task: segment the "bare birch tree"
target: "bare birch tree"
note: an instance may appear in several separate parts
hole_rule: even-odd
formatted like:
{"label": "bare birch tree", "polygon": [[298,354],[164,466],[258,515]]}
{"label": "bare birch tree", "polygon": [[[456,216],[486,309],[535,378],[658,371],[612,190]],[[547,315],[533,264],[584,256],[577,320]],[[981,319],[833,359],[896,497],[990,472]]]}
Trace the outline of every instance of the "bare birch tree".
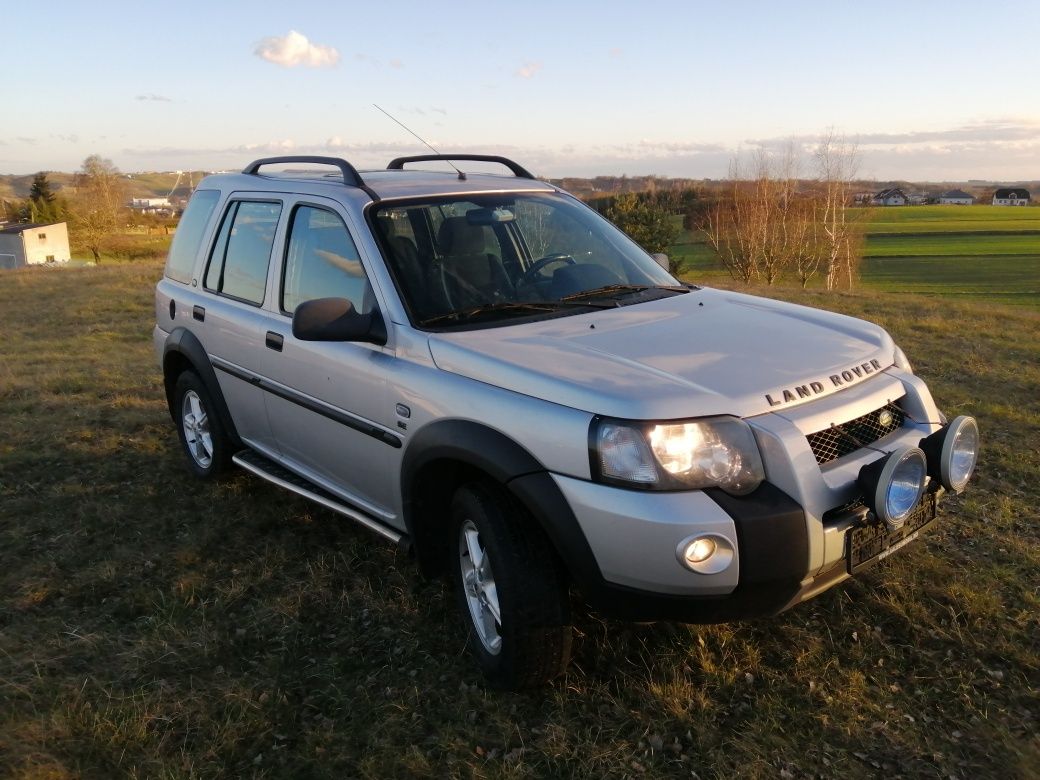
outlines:
{"label": "bare birch tree", "polygon": [[822,139],[814,155],[817,174],[821,185],[822,212],[820,219],[823,246],[822,263],[825,269],[825,285],[828,290],[834,290],[844,282],[851,288],[857,272],[862,238],[862,225],[849,218],[848,207],[852,190],[852,182],[858,168],[859,158],[857,146],[831,129]]}
{"label": "bare birch tree", "polygon": [[796,200],[792,206],[791,223],[792,244],[791,267],[804,290],[809,282],[818,272],[822,258],[820,237],[822,232],[820,221],[820,201],[814,194],[808,194]]}
{"label": "bare birch tree", "polygon": [[737,156],[730,165],[731,189],[707,215],[704,231],[709,244],[732,275],[747,284],[759,276],[772,286],[792,263],[797,237],[792,223],[797,195],[797,162],[793,147],[789,145],[778,157],[761,149],[753,155],[748,169]]}

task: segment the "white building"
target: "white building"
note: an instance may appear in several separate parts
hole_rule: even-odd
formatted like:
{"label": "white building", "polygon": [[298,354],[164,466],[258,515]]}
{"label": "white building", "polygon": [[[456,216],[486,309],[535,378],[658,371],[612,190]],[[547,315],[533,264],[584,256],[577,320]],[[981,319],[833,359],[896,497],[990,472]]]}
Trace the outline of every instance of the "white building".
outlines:
{"label": "white building", "polygon": [[1024,188],[1002,188],[997,189],[993,197],[992,204],[998,206],[1028,206],[1030,203],[1030,193]]}
{"label": "white building", "polygon": [[0,226],[0,269],[8,269],[59,261],[68,261],[70,257],[69,243],[67,226],[65,222],[43,224],[29,223]]}
{"label": "white building", "polygon": [[174,210],[168,198],[133,198],[129,206],[134,210],[144,214],[170,214]]}
{"label": "white building", "polygon": [[939,199],[940,205],[972,205],[974,202],[974,197],[968,193],[961,190],[952,190],[942,194]]}

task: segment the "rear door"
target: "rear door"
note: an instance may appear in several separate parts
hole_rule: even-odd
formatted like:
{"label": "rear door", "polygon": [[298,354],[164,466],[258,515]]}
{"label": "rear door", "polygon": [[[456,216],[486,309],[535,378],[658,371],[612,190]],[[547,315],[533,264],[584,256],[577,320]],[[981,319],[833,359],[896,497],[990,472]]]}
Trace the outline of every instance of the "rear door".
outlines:
{"label": "rear door", "polygon": [[236,194],[226,204],[217,233],[208,257],[202,282],[203,289],[208,292],[203,305],[195,306],[193,331],[198,332],[209,355],[238,433],[246,443],[262,451],[271,451],[273,445],[263,394],[257,383],[265,356],[263,335],[267,317],[262,309],[268,296],[268,279],[273,249],[279,234],[279,222],[284,206],[283,201],[268,194]]}
{"label": "rear door", "polygon": [[387,374],[394,357],[393,349],[368,343],[301,342],[292,336],[292,313],[300,303],[320,297],[347,297],[360,313],[376,308],[376,296],[344,213],[335,202],[309,197],[289,204],[282,266],[264,335],[265,400],[272,430],[286,464],[384,520],[393,520],[390,473],[399,455],[400,439],[395,433],[395,405],[387,391]]}

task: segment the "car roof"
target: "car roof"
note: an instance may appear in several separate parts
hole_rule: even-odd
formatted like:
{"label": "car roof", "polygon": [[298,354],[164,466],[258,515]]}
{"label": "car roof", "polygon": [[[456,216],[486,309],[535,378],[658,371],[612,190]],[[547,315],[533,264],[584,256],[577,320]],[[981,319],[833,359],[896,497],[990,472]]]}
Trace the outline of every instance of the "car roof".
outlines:
{"label": "car roof", "polygon": [[364,202],[493,192],[554,192],[559,190],[547,182],[515,176],[467,172],[462,180],[456,172],[413,170],[373,170],[359,171],[365,186],[346,185],[340,173],[298,169],[278,172],[249,174],[243,173],[214,174],[203,179],[198,185],[200,189],[217,188],[227,191],[294,192],[306,192],[341,199],[345,195],[351,200]]}

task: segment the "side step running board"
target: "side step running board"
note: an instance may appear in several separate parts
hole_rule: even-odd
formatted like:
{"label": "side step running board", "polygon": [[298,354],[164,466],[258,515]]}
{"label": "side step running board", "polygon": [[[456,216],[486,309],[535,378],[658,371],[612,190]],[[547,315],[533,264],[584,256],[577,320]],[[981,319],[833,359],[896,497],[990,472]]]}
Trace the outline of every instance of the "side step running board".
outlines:
{"label": "side step running board", "polygon": [[231,458],[234,463],[244,469],[270,482],[353,520],[368,529],[375,532],[406,549],[409,547],[409,537],[344,502],[313,483],[297,475],[258,453],[247,449],[237,453]]}

